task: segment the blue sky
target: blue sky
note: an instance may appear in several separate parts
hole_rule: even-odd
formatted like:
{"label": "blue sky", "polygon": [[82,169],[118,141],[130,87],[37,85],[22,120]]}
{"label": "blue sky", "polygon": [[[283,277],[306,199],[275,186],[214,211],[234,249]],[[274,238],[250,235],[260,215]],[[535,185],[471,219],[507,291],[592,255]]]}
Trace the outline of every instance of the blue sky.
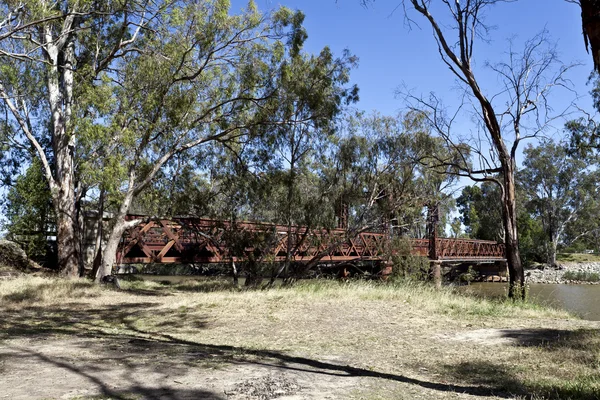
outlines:
{"label": "blue sky", "polygon": [[[367,111],[375,110],[387,115],[393,115],[406,109],[405,100],[396,94],[399,87],[409,88],[414,95],[425,95],[434,91],[450,109],[457,104],[456,79],[440,59],[430,26],[414,12],[410,15],[420,26],[407,27],[400,0],[377,0],[365,9],[357,0],[255,0],[259,8],[266,10],[282,5],[303,11],[306,15],[305,24],[308,34],[305,50],[314,53],[328,45],[338,56],[347,48],[360,59],[358,68],[352,72],[352,82],[360,87],[360,101],[355,107]],[[581,24],[581,12],[579,6],[562,0],[520,0],[515,2],[498,4],[489,9],[486,20],[494,29],[490,32],[488,43],[479,42],[475,50],[474,58],[478,80],[486,95],[490,97],[498,91],[498,78],[484,66],[486,62],[498,62],[504,59],[509,37],[517,46],[544,30],[548,31],[549,39],[556,44],[560,59],[565,64],[582,64],[571,70],[568,76],[576,93],[556,91],[550,100],[551,106],[558,111],[566,109],[573,102],[579,107],[590,112],[594,111],[587,82],[593,67],[591,56],[585,50]],[[574,110],[568,118],[555,121],[547,134],[559,142],[564,136],[563,128],[565,120],[574,118],[579,115]],[[456,127],[470,135],[476,128],[466,116]],[[452,190],[459,194],[462,187],[474,184],[471,180],[462,177]],[[234,0],[232,5],[240,7],[246,2]],[[521,153],[516,158],[520,165],[523,157]],[[432,0],[433,4],[440,4],[440,0]],[[519,146],[522,151],[526,143]],[[442,11],[439,7],[433,11]]]}
{"label": "blue sky", "polygon": [[[400,0],[377,0],[368,8],[361,7],[359,0],[255,0],[259,8],[266,10],[282,5],[303,11],[306,15],[305,24],[309,37],[305,47],[307,52],[317,52],[324,46],[329,46],[339,56],[345,47],[360,58],[359,67],[351,73],[352,81],[360,87],[360,101],[355,107],[367,111],[376,110],[384,114],[394,114],[405,109],[404,99],[394,94],[400,86],[405,85],[415,94],[427,94],[433,91],[440,95],[448,106],[452,106],[456,99],[455,80],[448,69],[441,62],[429,26],[417,15],[413,13],[414,20],[421,25],[410,29],[406,26]],[[498,61],[503,58],[508,38],[513,38],[515,43],[521,43],[544,29],[548,31],[551,40],[555,41],[562,61],[566,64],[577,62],[583,64],[573,69],[569,76],[580,98],[576,102],[582,108],[591,110],[591,101],[588,95],[589,88],[586,84],[592,68],[591,57],[586,53],[582,34],[579,6],[560,0],[521,0],[516,2],[500,4],[490,8],[486,20],[495,28],[490,34],[490,43],[478,43],[474,57],[478,67],[480,85],[492,96],[497,86],[497,79],[482,66],[487,61]],[[574,97],[573,93],[557,92],[551,102],[557,110],[566,107]],[[558,138],[562,135],[562,122],[559,122],[553,135]],[[233,0],[233,11],[242,6],[246,1]]]}

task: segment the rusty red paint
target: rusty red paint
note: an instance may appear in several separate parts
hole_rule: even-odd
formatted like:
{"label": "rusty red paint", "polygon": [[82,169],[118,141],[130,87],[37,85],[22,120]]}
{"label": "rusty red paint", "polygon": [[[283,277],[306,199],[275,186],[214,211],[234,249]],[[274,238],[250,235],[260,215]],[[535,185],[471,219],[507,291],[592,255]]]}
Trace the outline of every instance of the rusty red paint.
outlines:
{"label": "rusty red paint", "polygon": [[[233,230],[251,232],[263,232],[274,238],[272,245],[261,250],[267,253],[263,258],[275,262],[284,261],[287,247],[288,226],[264,223],[242,222],[232,224],[227,221],[197,218],[175,218],[169,220],[165,219],[144,221],[124,234],[117,256],[117,263],[123,264],[138,263],[224,263],[232,261],[243,261],[246,257],[232,255],[226,239],[226,232]],[[305,227],[293,226],[291,232],[294,251],[293,262],[309,262],[319,258],[321,263],[333,263],[363,260],[386,261],[388,235],[376,232],[362,232],[351,236],[345,229],[315,229],[309,230]],[[499,261],[504,260],[504,245],[491,241],[460,239],[437,238],[435,245],[438,261]],[[429,256],[430,244],[428,239],[411,239],[412,247],[412,254],[425,257]],[[141,216],[129,215],[128,220],[146,218]],[[255,248],[247,247],[244,254],[252,253]]]}

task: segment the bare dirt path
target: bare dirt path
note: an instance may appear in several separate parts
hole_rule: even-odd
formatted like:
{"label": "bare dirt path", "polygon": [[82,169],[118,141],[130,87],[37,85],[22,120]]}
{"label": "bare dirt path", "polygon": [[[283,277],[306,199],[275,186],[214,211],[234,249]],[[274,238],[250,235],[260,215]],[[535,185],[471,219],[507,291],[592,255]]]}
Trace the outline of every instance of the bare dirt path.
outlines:
{"label": "bare dirt path", "polygon": [[59,399],[92,398],[181,400],[186,399],[328,399],[346,398],[343,393],[357,384],[358,378],[332,374],[325,374],[309,366],[289,362],[284,364],[275,359],[246,360],[215,348],[211,351],[190,351],[177,344],[160,343],[142,340],[128,340],[122,343],[100,339],[78,339],[54,338],[43,340],[14,340],[0,346],[0,355],[2,376],[0,382],[3,388],[0,398],[13,399]]}

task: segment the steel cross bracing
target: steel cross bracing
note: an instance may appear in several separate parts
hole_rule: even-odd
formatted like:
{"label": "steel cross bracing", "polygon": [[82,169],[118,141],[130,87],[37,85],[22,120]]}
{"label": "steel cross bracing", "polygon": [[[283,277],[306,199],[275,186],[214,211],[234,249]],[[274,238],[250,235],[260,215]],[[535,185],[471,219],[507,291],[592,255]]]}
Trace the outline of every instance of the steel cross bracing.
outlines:
{"label": "steel cross bracing", "polygon": [[[292,261],[330,263],[345,262],[361,260],[386,261],[390,253],[387,249],[389,236],[383,233],[371,232],[352,233],[343,229],[310,229],[294,225],[291,230],[292,240],[288,242],[288,226],[263,223],[241,222],[233,224],[227,221],[197,218],[183,218],[147,220],[143,217],[130,215],[128,219],[141,219],[140,224],[124,233],[116,258],[119,264],[144,263],[224,263],[232,261],[243,261],[252,255],[266,261],[280,262],[285,260],[288,244],[291,243]],[[460,261],[494,262],[504,260],[504,245],[491,241],[463,239],[436,238],[436,259],[443,262]],[[428,239],[411,239],[412,254],[427,257],[429,253],[430,244]]]}

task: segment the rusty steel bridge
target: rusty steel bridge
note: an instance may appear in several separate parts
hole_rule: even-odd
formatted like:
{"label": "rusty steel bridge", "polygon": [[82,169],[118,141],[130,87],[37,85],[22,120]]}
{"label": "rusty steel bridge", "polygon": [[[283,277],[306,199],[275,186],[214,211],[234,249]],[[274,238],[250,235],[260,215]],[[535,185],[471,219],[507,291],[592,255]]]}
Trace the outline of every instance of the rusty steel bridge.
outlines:
{"label": "rusty steel bridge", "polygon": [[[305,227],[280,225],[264,223],[242,222],[233,223],[221,220],[198,218],[147,219],[142,216],[128,215],[129,220],[140,219],[140,224],[124,233],[117,255],[117,264],[152,263],[222,263],[245,261],[250,257],[257,257],[265,261],[280,262],[285,261],[290,247],[290,261],[294,262],[330,264],[364,261],[386,262],[390,254],[390,235],[378,232],[354,232],[344,229],[309,229]],[[475,263],[492,263],[505,261],[504,245],[493,241],[441,238],[435,237],[431,239],[410,239],[411,254],[446,263],[470,262]]]}

